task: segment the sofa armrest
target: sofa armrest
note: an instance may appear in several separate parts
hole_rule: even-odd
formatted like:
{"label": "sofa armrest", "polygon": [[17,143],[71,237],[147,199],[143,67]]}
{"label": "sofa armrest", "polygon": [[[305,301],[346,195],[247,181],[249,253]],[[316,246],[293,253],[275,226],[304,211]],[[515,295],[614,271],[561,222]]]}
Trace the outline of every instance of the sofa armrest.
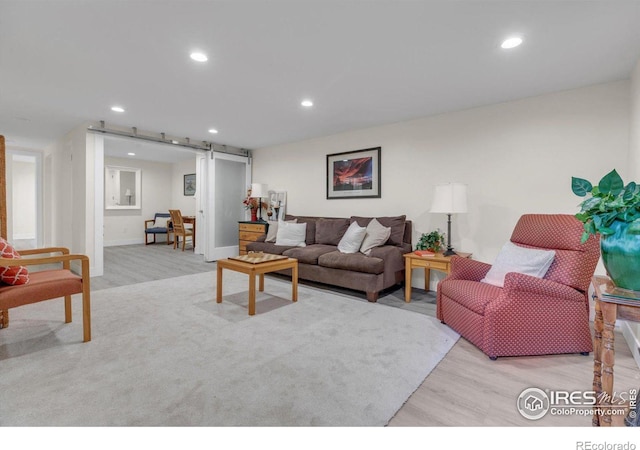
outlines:
{"label": "sofa armrest", "polygon": [[445,278],[450,280],[454,279],[474,281],[478,281],[478,282],[484,278],[491,267],[490,264],[475,260],[454,255],[451,259],[451,273]]}
{"label": "sofa armrest", "polygon": [[518,298],[523,297],[519,293],[549,298],[553,298],[585,303],[585,294],[571,287],[546,279],[542,279],[528,275],[514,272],[506,273],[503,291],[505,296],[509,298]]}

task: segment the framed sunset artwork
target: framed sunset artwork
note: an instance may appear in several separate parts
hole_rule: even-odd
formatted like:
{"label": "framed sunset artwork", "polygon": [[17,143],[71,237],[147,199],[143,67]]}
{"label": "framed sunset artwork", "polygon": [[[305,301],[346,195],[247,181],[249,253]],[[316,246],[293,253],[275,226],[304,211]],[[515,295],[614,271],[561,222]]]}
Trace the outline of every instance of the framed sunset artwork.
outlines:
{"label": "framed sunset artwork", "polygon": [[381,198],[381,169],[380,165],[381,147],[366,149],[327,155],[327,199],[364,198]]}

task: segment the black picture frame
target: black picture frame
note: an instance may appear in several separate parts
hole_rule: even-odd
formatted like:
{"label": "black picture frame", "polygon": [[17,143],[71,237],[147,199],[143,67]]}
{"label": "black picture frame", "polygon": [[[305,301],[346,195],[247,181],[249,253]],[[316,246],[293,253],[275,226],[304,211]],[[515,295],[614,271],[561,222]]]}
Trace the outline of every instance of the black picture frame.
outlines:
{"label": "black picture frame", "polygon": [[354,198],[358,199],[369,198],[381,198],[381,147],[375,147],[366,149],[330,154],[326,158],[326,199],[345,199]]}
{"label": "black picture frame", "polygon": [[185,174],[184,177],[184,196],[194,196],[196,191],[196,175],[195,173],[193,174]]}

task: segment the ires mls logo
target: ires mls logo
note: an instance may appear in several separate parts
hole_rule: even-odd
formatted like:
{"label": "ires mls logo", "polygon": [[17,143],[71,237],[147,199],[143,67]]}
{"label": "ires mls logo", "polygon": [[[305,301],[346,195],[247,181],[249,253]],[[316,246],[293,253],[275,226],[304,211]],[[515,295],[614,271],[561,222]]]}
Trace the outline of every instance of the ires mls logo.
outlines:
{"label": "ires mls logo", "polygon": [[[624,415],[627,401],[632,407],[636,405],[638,391],[633,389],[628,392],[614,393],[610,395],[603,391],[599,396],[595,391],[544,390],[537,388],[526,388],[518,397],[516,405],[519,413],[528,420],[539,420],[548,413],[552,415],[574,415],[587,416],[595,413],[611,415]],[[600,408],[603,403],[608,405],[608,408]]]}

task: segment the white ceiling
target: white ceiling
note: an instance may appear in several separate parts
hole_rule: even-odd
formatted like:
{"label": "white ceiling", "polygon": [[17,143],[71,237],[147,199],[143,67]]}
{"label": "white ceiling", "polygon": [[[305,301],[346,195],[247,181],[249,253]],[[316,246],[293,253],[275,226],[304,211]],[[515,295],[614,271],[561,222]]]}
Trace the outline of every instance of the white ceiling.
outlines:
{"label": "white ceiling", "polygon": [[[0,0],[0,131],[12,146],[42,148],[83,122],[105,120],[107,127],[116,125],[252,149],[573,88],[627,78],[640,55],[640,1],[450,1],[300,1],[58,0]],[[525,38],[523,46],[506,52],[498,47],[502,39],[515,32]],[[208,63],[194,63],[188,56],[196,48],[208,54]],[[300,106],[300,100],[309,97],[316,103],[310,110]],[[127,108],[121,115],[109,110],[115,103]],[[211,126],[220,130],[216,136],[206,132]]]}

